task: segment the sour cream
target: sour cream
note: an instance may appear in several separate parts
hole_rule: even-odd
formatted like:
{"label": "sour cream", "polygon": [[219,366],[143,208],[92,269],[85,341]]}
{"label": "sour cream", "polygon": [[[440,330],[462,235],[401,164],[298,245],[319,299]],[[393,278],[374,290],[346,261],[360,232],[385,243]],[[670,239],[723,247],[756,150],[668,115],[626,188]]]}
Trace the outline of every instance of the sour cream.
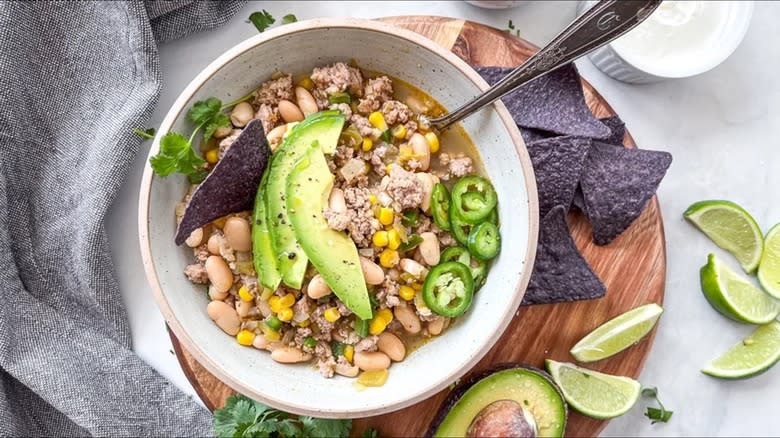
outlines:
{"label": "sour cream", "polygon": [[[671,1],[664,1],[642,24],[611,44],[620,57],[637,68],[658,76],[669,77],[681,77],[696,74],[714,67],[735,49],[732,20],[735,10],[741,7],[738,1]],[[742,39],[737,37],[736,45]]]}

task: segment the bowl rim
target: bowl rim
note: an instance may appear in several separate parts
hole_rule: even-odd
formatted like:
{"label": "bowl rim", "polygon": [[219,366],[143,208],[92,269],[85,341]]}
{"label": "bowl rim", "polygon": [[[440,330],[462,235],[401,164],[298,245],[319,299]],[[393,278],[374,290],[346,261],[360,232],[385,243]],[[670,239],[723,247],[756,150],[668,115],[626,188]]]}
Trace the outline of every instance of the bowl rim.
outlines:
{"label": "bowl rim", "polygon": [[[269,397],[242,383],[223,371],[190,337],[176,318],[161,286],[152,256],[149,228],[150,222],[149,213],[153,173],[149,165],[145,165],[140,188],[138,211],[138,230],[143,267],[156,303],[169,327],[181,344],[200,364],[221,381],[236,391],[259,401],[292,413],[327,418],[350,418],[374,416],[395,411],[422,401],[434,395],[471,370],[495,345],[517,312],[530,279],[538,242],[538,194],[532,164],[518,127],[500,99],[489,108],[497,113],[511,139],[520,162],[528,197],[528,245],[511,304],[501,317],[495,336],[491,336],[463,366],[453,371],[437,384],[412,393],[398,403],[341,411],[324,411]],[[251,37],[229,48],[200,72],[183,90],[176,99],[161,123],[148,154],[147,159],[159,152],[159,143],[162,133],[168,132],[184,110],[185,105],[204,84],[224,67],[241,55],[261,44],[293,34],[314,29],[359,29],[388,35],[406,40],[436,54],[452,65],[481,90],[489,88],[487,82],[470,66],[455,54],[429,39],[412,31],[374,20],[349,18],[318,18],[285,25]]]}

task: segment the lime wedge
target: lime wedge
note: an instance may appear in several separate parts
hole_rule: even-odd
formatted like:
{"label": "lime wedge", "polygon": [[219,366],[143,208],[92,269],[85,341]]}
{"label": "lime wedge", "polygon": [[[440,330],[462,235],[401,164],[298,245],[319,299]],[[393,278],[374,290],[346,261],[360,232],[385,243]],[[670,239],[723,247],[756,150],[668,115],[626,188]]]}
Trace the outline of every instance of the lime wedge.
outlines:
{"label": "lime wedge", "polygon": [[753,273],[758,268],[763,248],[763,239],[761,230],[756,222],[748,212],[733,202],[722,200],[710,200],[694,203],[684,212],[683,216],[703,232],[715,243],[735,256],[746,273]]}
{"label": "lime wedge", "polygon": [[764,251],[758,273],[758,279],[764,290],[774,297],[780,299],[780,224],[776,224],[767,234],[764,244]]}
{"label": "lime wedge", "polygon": [[780,359],[780,322],[772,321],[771,323],[758,327],[751,335],[732,347],[724,354],[707,365],[702,372],[711,376],[726,379],[741,379],[756,376],[768,370]]}
{"label": "lime wedge", "polygon": [[662,307],[654,303],[650,303],[636,308],[622,314],[606,322],[581,339],[570,351],[573,357],[581,362],[592,362],[607,358],[633,345],[643,338],[654,326],[663,311]]}
{"label": "lime wedge", "polygon": [[726,317],[742,322],[754,324],[765,324],[775,319],[780,313],[780,301],[776,300],[718,260],[714,254],[710,254],[706,265],[702,267],[700,273],[701,287],[705,297],[714,308]]}
{"label": "lime wedge", "polygon": [[546,366],[556,384],[560,387],[568,404],[573,408],[584,415],[598,419],[608,419],[622,415],[632,408],[640,396],[641,386],[639,382],[627,377],[615,376],[590,370],[568,363],[562,363],[551,360],[546,360]]}

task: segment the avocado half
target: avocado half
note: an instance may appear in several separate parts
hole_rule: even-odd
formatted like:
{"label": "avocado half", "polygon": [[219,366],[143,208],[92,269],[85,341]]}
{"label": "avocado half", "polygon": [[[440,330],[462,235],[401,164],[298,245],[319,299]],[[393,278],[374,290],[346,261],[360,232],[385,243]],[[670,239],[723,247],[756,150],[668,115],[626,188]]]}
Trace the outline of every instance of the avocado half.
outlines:
{"label": "avocado half", "polygon": [[547,373],[531,366],[516,364],[499,364],[483,372],[476,374],[454,388],[446,398],[426,433],[427,437],[512,436],[564,437],[568,410],[562,392]]}

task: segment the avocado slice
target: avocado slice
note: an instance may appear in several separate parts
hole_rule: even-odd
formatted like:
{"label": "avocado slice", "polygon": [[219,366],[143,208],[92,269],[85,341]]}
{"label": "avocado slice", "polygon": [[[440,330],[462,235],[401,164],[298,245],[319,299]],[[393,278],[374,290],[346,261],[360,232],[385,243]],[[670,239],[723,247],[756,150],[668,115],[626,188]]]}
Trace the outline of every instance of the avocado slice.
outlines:
{"label": "avocado slice", "polygon": [[268,171],[268,178],[264,194],[267,222],[271,238],[272,247],[277,259],[277,264],[282,280],[287,286],[297,289],[301,288],[308,262],[308,258],[299,245],[289,221],[285,197],[287,178],[296,162],[304,155],[313,142],[318,141],[323,151],[330,153],[334,152],[345,121],[343,114],[338,110],[315,113],[296,125],[272,156]]}
{"label": "avocado slice", "polygon": [[567,407],[561,391],[544,371],[523,365],[506,364],[498,366],[477,375],[457,387],[448,395],[434,420],[431,424],[426,435],[437,437],[497,436],[519,436],[564,437],[567,415]]}
{"label": "avocado slice", "polygon": [[323,209],[327,205],[334,179],[329,169],[324,154],[316,142],[308,150],[305,156],[298,161],[288,177],[286,196],[288,215],[298,241],[316,269],[336,295],[346,306],[360,318],[368,320],[372,317],[372,310],[364,277],[355,243],[343,232],[336,231],[330,228],[323,215]]}
{"label": "avocado slice", "polygon": [[253,251],[254,266],[260,283],[265,287],[272,290],[276,290],[280,284],[281,278],[277,265],[277,259],[274,251],[272,245],[270,233],[268,228],[266,210],[264,199],[265,189],[269,172],[266,171],[263,175],[256,196],[254,206],[252,229]]}

